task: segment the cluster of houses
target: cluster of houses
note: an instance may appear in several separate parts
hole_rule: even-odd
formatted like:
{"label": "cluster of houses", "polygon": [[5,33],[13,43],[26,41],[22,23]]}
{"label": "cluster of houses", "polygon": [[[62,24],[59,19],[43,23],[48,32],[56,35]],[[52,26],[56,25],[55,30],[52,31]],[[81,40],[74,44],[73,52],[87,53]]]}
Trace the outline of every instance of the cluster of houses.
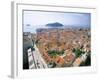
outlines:
{"label": "cluster of houses", "polygon": [[[88,57],[91,57],[91,34],[90,29],[86,28],[87,29],[78,29],[80,28],[73,29],[69,29],[65,28],[63,29],[55,28],[53,28],[48,29],[43,29],[37,30],[37,33],[35,34],[28,32],[24,32],[23,35],[23,69],[27,69],[31,67],[27,66],[28,65],[29,65],[27,57],[28,57],[28,55],[26,51],[29,46],[33,46],[34,47],[33,45],[36,44],[37,48],[38,48],[40,53],[42,56],[42,57],[48,66],[48,67],[52,68],[57,67],[63,67],[80,66],[80,65],[87,66],[84,64],[82,64],[86,62]],[[82,51],[83,52],[85,53],[79,56],[77,56],[74,50],[74,49],[78,49]],[[61,54],[52,55],[52,56],[48,53],[51,51],[55,51],[62,52],[63,50],[63,53]],[[91,65],[91,63],[88,64]],[[33,43],[34,41],[34,44]]]}
{"label": "cluster of houses", "polygon": [[[88,55],[90,55],[91,51],[91,35],[88,33],[90,33],[90,29],[43,29],[37,32],[37,36],[36,40],[38,41],[37,46],[39,50],[42,55],[42,56],[46,62],[48,64],[52,62],[53,62],[57,65],[54,67],[60,67],[75,66],[80,66],[81,64],[82,63],[86,61]],[[48,51],[53,51],[51,50],[60,51],[64,50],[64,54],[61,55],[57,55],[53,57],[49,55]],[[85,52],[85,53],[78,57],[77,57],[73,51],[73,49],[78,49],[76,48],[80,49]]]}

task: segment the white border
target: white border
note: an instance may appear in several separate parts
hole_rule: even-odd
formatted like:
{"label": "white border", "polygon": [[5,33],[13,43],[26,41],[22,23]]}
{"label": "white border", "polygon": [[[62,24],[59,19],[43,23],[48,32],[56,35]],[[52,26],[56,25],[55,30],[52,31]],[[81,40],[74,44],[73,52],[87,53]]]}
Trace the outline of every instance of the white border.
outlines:
{"label": "white border", "polygon": [[[12,13],[14,17],[12,20],[12,26],[14,26],[13,31],[12,29],[13,35],[12,34],[13,40],[13,44],[14,44],[12,48],[13,48],[12,53],[12,77],[16,78],[17,77],[38,77],[49,76],[53,76],[57,75],[56,76],[75,73],[87,73],[96,72],[97,67],[96,60],[96,53],[95,49],[96,47],[94,43],[95,41],[96,23],[96,9],[94,8],[88,8],[81,6],[83,7],[77,7],[71,6],[73,7],[63,6],[47,5],[41,5],[33,4],[17,3],[13,3],[13,10],[12,8],[13,12]],[[46,69],[40,69],[36,70],[38,69],[30,70],[23,70],[22,59],[23,55],[22,57],[22,36],[23,38],[22,33],[22,11],[23,9],[32,10],[38,10],[53,11],[68,12],[78,12],[87,13],[91,13],[91,31],[92,35],[91,40],[91,47],[92,51],[91,56],[92,56],[91,60],[92,64],[91,62],[91,67],[74,67],[66,68]]]}

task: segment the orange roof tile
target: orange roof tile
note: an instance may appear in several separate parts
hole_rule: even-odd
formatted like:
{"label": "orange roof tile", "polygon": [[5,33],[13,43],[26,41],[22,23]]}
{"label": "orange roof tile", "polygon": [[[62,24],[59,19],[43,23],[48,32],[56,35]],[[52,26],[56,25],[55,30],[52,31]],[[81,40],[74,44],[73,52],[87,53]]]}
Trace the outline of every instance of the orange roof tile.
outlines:
{"label": "orange roof tile", "polygon": [[64,62],[64,59],[59,56],[58,55],[55,59],[55,61],[59,66],[60,64],[60,66],[64,64],[65,60]]}

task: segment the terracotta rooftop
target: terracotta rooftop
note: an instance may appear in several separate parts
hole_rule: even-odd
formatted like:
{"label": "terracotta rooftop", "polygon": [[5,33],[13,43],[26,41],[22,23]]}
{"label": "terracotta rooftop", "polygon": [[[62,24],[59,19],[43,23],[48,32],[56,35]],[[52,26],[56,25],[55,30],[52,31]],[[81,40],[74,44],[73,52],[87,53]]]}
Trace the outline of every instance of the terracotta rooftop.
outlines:
{"label": "terracotta rooftop", "polygon": [[58,55],[55,59],[55,63],[59,65],[57,66],[62,66],[64,63],[65,62],[64,59],[59,56]]}

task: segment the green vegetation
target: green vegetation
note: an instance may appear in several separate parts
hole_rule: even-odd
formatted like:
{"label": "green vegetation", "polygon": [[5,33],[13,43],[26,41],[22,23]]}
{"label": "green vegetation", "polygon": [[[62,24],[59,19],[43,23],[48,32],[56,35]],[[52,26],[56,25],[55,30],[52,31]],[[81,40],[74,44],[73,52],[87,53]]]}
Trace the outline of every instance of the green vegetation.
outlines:
{"label": "green vegetation", "polygon": [[52,57],[56,57],[57,55],[57,51],[53,50],[52,51],[48,51],[48,54]]}
{"label": "green vegetation", "polygon": [[64,50],[60,51],[54,50],[50,51],[48,51],[48,54],[53,57],[56,57],[58,55],[63,55],[64,54]]}
{"label": "green vegetation", "polygon": [[78,48],[76,50],[74,47],[73,52],[75,53],[76,57],[78,57],[85,53],[85,52]]}

